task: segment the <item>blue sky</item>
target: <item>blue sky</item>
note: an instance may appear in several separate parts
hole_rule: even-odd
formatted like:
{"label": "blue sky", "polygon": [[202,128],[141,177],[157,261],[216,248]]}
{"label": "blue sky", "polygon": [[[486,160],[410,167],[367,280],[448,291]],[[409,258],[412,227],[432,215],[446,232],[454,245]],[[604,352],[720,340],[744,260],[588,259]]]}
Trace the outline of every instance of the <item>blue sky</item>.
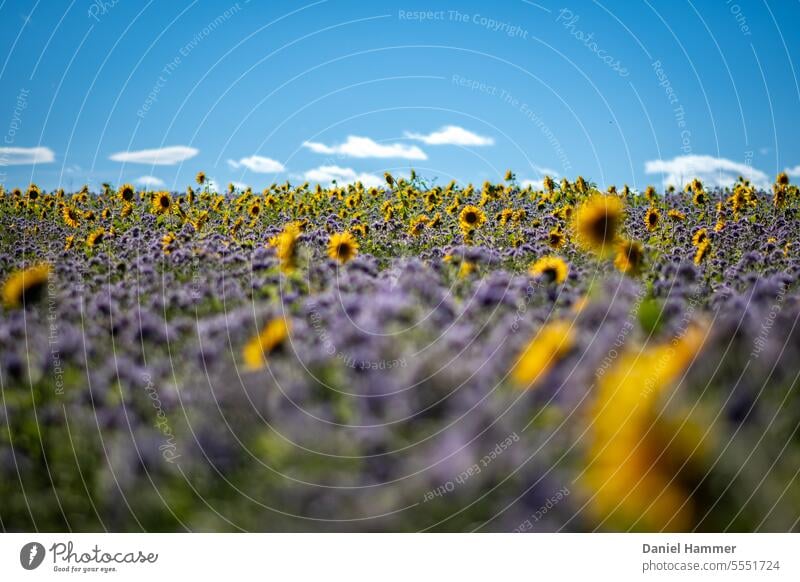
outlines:
{"label": "blue sky", "polygon": [[742,173],[763,184],[784,168],[800,177],[800,147],[795,131],[800,125],[800,87],[795,63],[800,55],[800,2],[752,0],[605,2],[560,0],[484,2],[365,2],[341,0],[181,2],[0,0],[0,182],[11,188],[33,181],[46,188],[129,182],[182,191],[200,169],[220,183],[237,182],[259,189],[275,181],[377,180],[386,170],[401,174],[411,168],[440,182],[497,180],[511,167],[520,181],[538,182],[544,173],[573,178],[580,174],[603,185],[628,183],[633,187],[681,181],[693,174],[722,185]]}

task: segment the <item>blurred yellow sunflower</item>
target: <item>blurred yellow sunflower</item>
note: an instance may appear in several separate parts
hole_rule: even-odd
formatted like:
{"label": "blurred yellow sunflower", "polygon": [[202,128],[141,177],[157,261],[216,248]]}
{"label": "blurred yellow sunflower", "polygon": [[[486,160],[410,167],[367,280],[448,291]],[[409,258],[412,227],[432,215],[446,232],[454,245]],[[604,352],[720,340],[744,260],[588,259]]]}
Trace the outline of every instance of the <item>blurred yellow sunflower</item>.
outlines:
{"label": "blurred yellow sunflower", "polygon": [[275,351],[284,344],[290,332],[291,327],[289,321],[281,317],[270,320],[260,333],[247,342],[242,351],[243,358],[246,368],[251,371],[256,371],[264,368],[267,362],[267,356]]}
{"label": "blurred yellow sunflower", "polygon": [[617,243],[617,251],[614,262],[615,267],[624,274],[635,275],[640,272],[644,261],[644,250],[641,244],[637,241],[623,240]]}
{"label": "blurred yellow sunflower", "polygon": [[530,266],[529,272],[532,276],[543,277],[549,282],[562,283],[566,278],[568,274],[569,268],[567,264],[562,258],[555,256],[546,256],[539,259]]}
{"label": "blurred yellow sunflower", "polygon": [[41,263],[31,267],[14,272],[4,281],[2,292],[4,306],[9,309],[24,306],[39,299],[47,285],[51,271],[51,266],[45,263]]}
{"label": "blurred yellow sunflower", "polygon": [[578,244],[584,248],[595,252],[600,255],[604,255],[610,252],[616,239],[618,231],[622,224],[624,216],[624,207],[622,202],[617,196],[597,194],[590,197],[579,206],[575,214],[574,227]]}
{"label": "blurred yellow sunflower", "polygon": [[701,326],[691,325],[682,336],[670,342],[647,348],[626,351],[606,374],[602,375],[595,390],[596,398],[590,413],[590,440],[587,450],[586,468],[580,479],[588,497],[590,511],[596,521],[613,530],[636,529],[646,531],[689,531],[693,525],[694,507],[690,489],[681,485],[681,470],[704,451],[701,427],[688,417],[672,423],[663,412],[661,402],[668,388],[678,380],[702,348],[705,332]]}
{"label": "blurred yellow sunflower", "polygon": [[349,231],[340,233],[336,233],[331,236],[328,243],[327,253],[330,258],[344,264],[356,257],[358,253],[359,245],[357,241]]}
{"label": "blurred yellow sunflower", "polygon": [[558,320],[544,325],[529,342],[519,355],[511,371],[511,377],[520,387],[531,388],[537,381],[545,376],[553,366],[561,360],[574,346],[574,336],[570,322]]}

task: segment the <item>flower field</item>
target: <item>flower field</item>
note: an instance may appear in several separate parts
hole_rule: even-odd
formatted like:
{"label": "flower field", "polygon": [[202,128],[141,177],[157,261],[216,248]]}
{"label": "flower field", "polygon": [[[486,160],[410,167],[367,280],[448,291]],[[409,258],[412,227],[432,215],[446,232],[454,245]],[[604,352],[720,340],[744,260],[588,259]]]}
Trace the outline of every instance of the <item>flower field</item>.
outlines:
{"label": "flower field", "polygon": [[501,182],[479,185],[437,184],[416,176],[387,176],[384,187],[273,184],[262,191],[214,192],[202,173],[185,192],[151,192],[124,185],[99,192],[45,192],[35,186],[1,193],[0,212],[2,303],[0,310],[0,528],[17,531],[800,531],[800,393],[800,294],[800,193],[782,173],[768,192],[741,179],[730,189],[707,188],[696,179],[679,191],[599,189],[592,181],[545,180],[541,190],[521,186],[509,171]]}

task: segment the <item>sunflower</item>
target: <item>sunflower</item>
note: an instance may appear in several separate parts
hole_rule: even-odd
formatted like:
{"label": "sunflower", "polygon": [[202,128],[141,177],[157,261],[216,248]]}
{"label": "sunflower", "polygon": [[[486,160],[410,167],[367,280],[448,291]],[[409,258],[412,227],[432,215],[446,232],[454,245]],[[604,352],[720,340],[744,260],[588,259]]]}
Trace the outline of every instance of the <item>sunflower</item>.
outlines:
{"label": "sunflower", "polygon": [[297,267],[297,249],[300,232],[295,223],[289,223],[274,241],[280,263],[281,270],[285,273],[292,273]]}
{"label": "sunflower", "polygon": [[65,240],[64,251],[68,251],[69,250],[73,247],[75,235],[68,235]]}
{"label": "sunflower", "polygon": [[617,244],[617,251],[614,262],[615,267],[624,274],[635,275],[639,273],[644,261],[644,251],[641,243],[636,241],[622,240]]}
{"label": "sunflower", "polygon": [[619,530],[640,529],[644,531],[690,531],[694,524],[695,508],[692,498],[693,484],[687,481],[688,470],[709,451],[709,447],[703,436],[704,429],[696,418],[665,410],[663,398],[670,396],[669,389],[682,375],[702,348],[705,339],[703,329],[693,324],[680,338],[650,347],[626,350],[608,371],[598,380],[590,413],[591,430],[586,453],[586,468],[580,481],[589,498],[589,510],[596,522],[606,523],[609,528]]}
{"label": "sunflower", "polygon": [[511,371],[511,376],[517,384],[524,388],[530,388],[570,351],[574,345],[574,335],[569,322],[563,321],[554,321],[543,326],[520,353]]}
{"label": "sunflower", "polygon": [[707,239],[701,243],[697,246],[697,250],[694,257],[694,263],[699,266],[705,259],[710,251],[710,241]]}
{"label": "sunflower", "polygon": [[660,213],[657,208],[651,206],[646,212],[644,219],[647,230],[652,232],[657,228],[660,221]]}
{"label": "sunflower", "polygon": [[409,227],[409,234],[415,237],[419,237],[428,225],[430,221],[429,216],[422,214],[412,220]]}
{"label": "sunflower", "polygon": [[169,214],[172,204],[172,200],[170,194],[165,191],[157,192],[153,197],[151,203],[151,211],[155,214]]}
{"label": "sunflower", "polygon": [[569,269],[568,265],[562,258],[555,256],[546,256],[539,259],[529,267],[529,272],[532,276],[543,277],[548,281],[560,284],[566,279]]}
{"label": "sunflower", "polygon": [[582,203],[575,213],[574,226],[578,243],[587,250],[591,250],[601,255],[608,253],[617,237],[617,232],[623,221],[624,208],[621,200],[617,196],[596,194]]}
{"label": "sunflower", "polygon": [[479,228],[486,220],[486,215],[481,209],[473,205],[466,205],[461,211],[459,215],[459,225],[462,231],[466,232],[470,232]]}
{"label": "sunflower", "polygon": [[79,212],[73,207],[65,205],[62,211],[62,216],[63,220],[66,224],[72,228],[77,228],[79,225],[81,216]]}
{"label": "sunflower", "polygon": [[9,309],[24,306],[37,301],[42,295],[43,291],[47,285],[51,271],[50,265],[45,263],[40,264],[12,273],[6,280],[3,285],[2,293],[4,306]]}
{"label": "sunflower", "polygon": [[258,218],[259,214],[260,214],[261,208],[258,202],[254,202],[249,206],[248,210],[248,214],[254,219]]}
{"label": "sunflower", "polygon": [[106,234],[103,228],[100,228],[93,231],[87,236],[86,241],[86,245],[89,247],[93,247],[101,243],[104,239]]}
{"label": "sunflower", "polygon": [[117,195],[120,200],[125,203],[132,203],[134,199],[135,195],[135,191],[134,187],[130,184],[123,184],[118,190]]}
{"label": "sunflower", "polygon": [[205,184],[206,180],[206,176],[204,172],[200,171],[201,172],[198,172],[195,178],[197,184],[201,186]]}
{"label": "sunflower", "polygon": [[549,232],[547,241],[549,246],[554,249],[558,249],[562,247],[565,241],[565,236],[560,228],[556,227]]}
{"label": "sunflower", "polygon": [[668,217],[672,220],[677,222],[684,221],[686,217],[684,213],[675,209],[670,209],[668,212]]}
{"label": "sunflower", "polygon": [[703,244],[707,241],[708,237],[708,233],[706,228],[699,228],[694,234],[692,238],[692,244],[695,246],[699,246]]}
{"label": "sunflower", "polygon": [[695,205],[701,206],[706,204],[707,200],[707,197],[701,186],[701,188],[694,191],[693,201]]}
{"label": "sunflower", "polygon": [[170,232],[164,235],[161,240],[162,251],[165,255],[169,255],[173,248],[176,238],[175,234]]}
{"label": "sunflower", "polygon": [[359,245],[357,241],[349,231],[333,234],[328,241],[327,253],[330,258],[344,264],[356,257],[358,253]]}
{"label": "sunflower", "polygon": [[132,213],[133,209],[133,204],[128,203],[124,203],[122,209],[120,213],[120,216],[124,218],[128,216]]}
{"label": "sunflower", "polygon": [[34,201],[38,199],[41,195],[41,191],[36,184],[31,183],[27,190],[27,196],[30,201]]}
{"label": "sunflower", "polygon": [[475,271],[477,267],[476,263],[469,261],[465,260],[460,263],[458,272],[457,274],[459,278],[463,279],[468,277]]}
{"label": "sunflower", "polygon": [[267,363],[266,357],[270,354],[274,352],[284,344],[289,334],[291,327],[289,322],[282,318],[274,318],[268,322],[259,334],[251,339],[244,347],[242,353],[246,368],[251,371],[261,370]]}

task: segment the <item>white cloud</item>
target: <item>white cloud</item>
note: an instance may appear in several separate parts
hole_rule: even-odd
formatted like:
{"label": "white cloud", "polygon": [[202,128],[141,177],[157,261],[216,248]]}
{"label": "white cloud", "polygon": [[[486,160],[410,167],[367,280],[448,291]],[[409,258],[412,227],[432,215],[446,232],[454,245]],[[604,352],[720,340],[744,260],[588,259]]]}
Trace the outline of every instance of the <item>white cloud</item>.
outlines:
{"label": "white cloud", "polygon": [[242,167],[246,168],[255,173],[275,173],[285,171],[284,165],[277,161],[270,158],[254,155],[238,160],[227,160],[228,165],[234,169],[238,169]]}
{"label": "white cloud", "polygon": [[450,125],[443,127],[439,130],[426,135],[412,132],[404,132],[407,138],[418,140],[430,145],[448,145],[471,146],[488,146],[494,144],[494,139],[490,137],[481,136],[458,126]]}
{"label": "white cloud", "polygon": [[788,168],[784,171],[791,177],[800,177],[800,165],[798,165],[792,168]]}
{"label": "white cloud", "polygon": [[533,190],[539,190],[543,189],[543,178],[538,180],[522,180],[521,184],[523,188],[530,186]]}
{"label": "white cloud", "polygon": [[49,163],[54,161],[54,155],[53,151],[46,147],[35,147],[31,148],[13,147],[0,147],[0,166],[37,164],[42,163]]}
{"label": "white cloud", "polygon": [[139,177],[134,181],[138,184],[150,188],[160,187],[165,185],[164,181],[154,176],[148,175]]}
{"label": "white cloud", "polygon": [[694,178],[699,178],[706,185],[712,187],[723,187],[732,185],[740,175],[748,179],[756,186],[765,187],[769,186],[769,178],[765,173],[746,164],[737,162],[724,158],[720,158],[704,155],[687,155],[675,157],[671,160],[650,160],[645,163],[645,172],[649,174],[663,173],[663,185],[681,187]]}
{"label": "white cloud", "polygon": [[419,160],[427,160],[427,155],[419,147],[398,143],[383,144],[376,142],[370,138],[350,135],[343,144],[329,146],[318,142],[303,142],[305,147],[316,153],[332,155],[337,154],[357,158],[397,158]]}
{"label": "white cloud", "polygon": [[121,162],[135,163],[157,165],[173,165],[191,158],[198,154],[199,150],[186,146],[169,146],[163,148],[133,151],[116,153],[110,156],[110,160]]}
{"label": "white cloud", "polygon": [[306,171],[303,175],[303,179],[313,182],[317,182],[321,184],[326,185],[335,180],[339,184],[344,184],[353,183],[359,181],[368,187],[379,186],[383,184],[383,179],[376,175],[367,173],[358,173],[351,168],[345,168],[334,165],[327,165]]}

